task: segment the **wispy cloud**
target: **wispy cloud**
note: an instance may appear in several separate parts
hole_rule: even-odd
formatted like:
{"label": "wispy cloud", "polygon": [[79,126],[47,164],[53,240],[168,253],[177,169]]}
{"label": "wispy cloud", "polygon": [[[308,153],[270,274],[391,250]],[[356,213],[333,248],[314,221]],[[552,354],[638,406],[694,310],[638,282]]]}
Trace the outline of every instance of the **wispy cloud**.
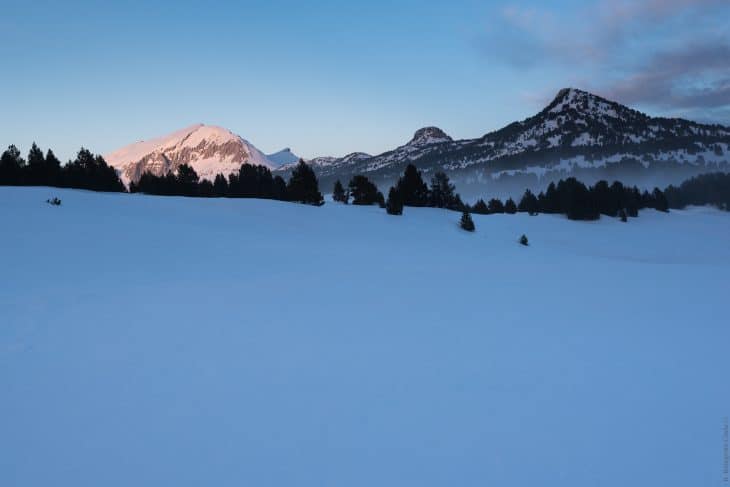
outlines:
{"label": "wispy cloud", "polygon": [[717,43],[707,43],[688,46],[680,50],[660,53],[656,55],[646,64],[630,76],[617,82],[605,91],[607,95],[621,100],[627,103],[641,103],[650,102],[658,106],[682,108],[699,107],[714,108],[718,106],[730,104],[730,45]]}
{"label": "wispy cloud", "polygon": [[588,79],[593,81],[579,85],[625,103],[654,107],[668,111],[700,112],[704,109],[725,116],[730,110],[730,27],[724,19],[730,18],[730,2],[722,0],[599,0],[578,11],[569,9],[558,10],[510,5],[502,7],[498,13],[504,28],[499,34],[509,47],[504,49],[492,42],[485,50],[492,58],[516,69],[545,69],[564,74],[561,85],[575,85],[577,81]]}
{"label": "wispy cloud", "polygon": [[604,0],[596,5],[602,15],[604,22],[607,26],[619,27],[633,21],[660,21],[689,9],[704,8],[727,4],[726,0],[614,0],[608,1]]}

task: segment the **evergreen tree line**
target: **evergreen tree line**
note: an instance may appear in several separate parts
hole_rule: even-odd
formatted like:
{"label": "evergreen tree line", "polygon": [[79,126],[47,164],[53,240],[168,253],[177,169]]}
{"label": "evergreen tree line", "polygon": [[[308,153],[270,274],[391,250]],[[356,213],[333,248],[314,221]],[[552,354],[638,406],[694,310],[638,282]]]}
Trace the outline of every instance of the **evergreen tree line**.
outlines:
{"label": "evergreen tree line", "polygon": [[712,205],[724,210],[730,211],[730,174],[724,173],[711,173],[694,177],[685,181],[678,187],[670,185],[665,191],[669,204],[669,208],[680,209],[690,205]]}
{"label": "evergreen tree line", "polygon": [[[200,196],[205,197],[265,198],[319,205],[325,202],[319,189],[317,177],[308,165],[301,160],[287,183],[281,176],[273,176],[270,170],[263,166],[243,164],[237,173],[230,174],[228,178],[219,174],[213,182],[200,178],[192,167],[186,164],[180,165],[175,173],[169,172],[161,177],[146,171],[137,182],[130,184],[129,191],[157,195]],[[75,158],[63,166],[50,148],[45,155],[34,142],[25,160],[15,145],[9,146],[0,157],[0,185],[29,186],[48,186],[116,192],[126,192],[125,187],[114,168],[108,165],[102,156],[94,154],[82,147]]]}
{"label": "evergreen tree line", "polygon": [[0,185],[29,186],[51,186],[113,192],[124,192],[125,188],[114,168],[108,165],[102,156],[93,154],[85,148],[80,149],[75,159],[63,165],[50,149],[44,154],[34,142],[28,154],[27,160],[22,157],[16,146],[11,145],[0,155]]}
{"label": "evergreen tree line", "polygon": [[602,215],[622,218],[638,216],[639,209],[651,208],[665,212],[669,210],[668,198],[663,191],[656,187],[652,192],[645,191],[641,192],[637,187],[628,187],[617,181],[610,185],[605,181],[600,181],[592,186],[587,186],[573,177],[549,185],[545,191],[536,195],[527,189],[518,203],[510,198],[503,203],[500,199],[492,199],[487,202],[481,199],[469,208],[473,213],[485,214],[526,212],[531,215],[543,213],[565,214],[568,218],[576,220],[596,220]]}
{"label": "evergreen tree line", "polygon": [[333,199],[346,204],[352,196],[354,204],[379,204],[385,207],[388,213],[396,215],[402,214],[403,206],[443,208],[480,214],[489,214],[525,212],[534,215],[541,213],[565,214],[568,218],[578,220],[596,220],[602,215],[625,218],[638,216],[639,209],[650,208],[668,212],[669,206],[666,195],[657,187],[651,192],[641,191],[636,187],[628,187],[617,181],[610,185],[605,181],[600,181],[589,187],[572,177],[550,184],[546,190],[537,195],[527,189],[518,203],[510,197],[505,201],[495,198],[485,202],[482,198],[472,205],[464,204],[447,175],[442,172],[435,173],[429,186],[424,182],[421,172],[410,163],[394,186],[390,188],[386,201],[374,184],[362,175],[353,176],[346,191],[339,180],[334,184]]}
{"label": "evergreen tree line", "polygon": [[352,199],[352,204],[361,205],[368,205],[377,204],[385,208],[389,214],[401,214],[404,206],[445,208],[455,210],[463,210],[465,206],[446,174],[442,172],[435,173],[431,180],[430,186],[424,182],[421,172],[413,165],[409,164],[394,186],[389,189],[387,200],[379,190],[376,185],[363,175],[356,175],[351,178],[346,191],[339,179],[335,182],[333,190],[333,200],[346,204]]}
{"label": "evergreen tree line", "polygon": [[[504,201],[494,198],[486,202],[482,198],[472,205],[464,204],[447,175],[442,172],[435,173],[428,186],[418,169],[409,163],[403,174],[389,190],[387,199],[366,176],[356,175],[350,180],[346,190],[339,180],[335,184],[332,197],[335,201],[360,205],[378,204],[394,215],[402,214],[404,206],[433,207],[484,214],[525,212],[530,214],[547,213],[565,214],[568,218],[578,220],[594,220],[603,215],[622,218],[638,216],[638,210],[648,208],[664,211],[689,205],[713,205],[726,210],[730,209],[730,173],[713,173],[694,177],[677,186],[669,186],[666,190],[640,191],[636,186],[628,187],[617,181],[609,185],[605,180],[589,187],[572,177],[549,185],[546,190],[536,195],[528,189],[517,204],[511,197]],[[264,198],[318,205],[324,204],[315,172],[301,159],[287,182],[264,166],[243,164],[238,171],[226,177],[219,174],[213,182],[199,178],[193,168],[185,164],[178,167],[177,172],[159,176],[146,172],[137,182],[130,185],[130,191],[158,195],[247,198]],[[0,185],[16,185],[51,186],[114,192],[127,191],[115,170],[101,157],[82,147],[74,159],[63,166],[50,148],[45,155],[34,142],[26,160],[14,144],[0,155]]]}
{"label": "evergreen tree line", "polygon": [[170,172],[163,176],[158,176],[146,171],[136,183],[130,184],[130,192],[137,192],[146,194],[209,197],[250,198],[258,198],[297,202],[322,206],[324,200],[318,186],[318,181],[312,169],[304,161],[300,161],[287,183],[280,175],[273,176],[268,167],[243,163],[238,172],[231,173],[227,178],[221,174],[217,175],[213,182],[200,178],[192,167],[186,164],[180,165],[175,173]]}

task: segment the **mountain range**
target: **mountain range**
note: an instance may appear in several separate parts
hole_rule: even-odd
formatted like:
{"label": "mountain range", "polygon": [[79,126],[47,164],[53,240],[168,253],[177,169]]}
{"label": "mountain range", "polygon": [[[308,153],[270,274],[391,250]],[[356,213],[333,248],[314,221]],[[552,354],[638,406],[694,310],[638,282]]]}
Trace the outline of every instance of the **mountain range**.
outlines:
{"label": "mountain range", "polygon": [[[412,163],[422,171],[426,180],[437,171],[446,171],[464,197],[519,194],[526,188],[541,190],[551,181],[573,175],[589,184],[600,179],[617,180],[642,187],[661,186],[679,182],[696,174],[712,171],[730,171],[730,127],[702,124],[682,119],[653,117],[582,90],[567,88],[559,91],[551,103],[537,114],[475,139],[455,140],[436,126],[418,129],[410,141],[378,156],[356,151],[341,157],[318,157],[306,161],[315,169],[324,192],[339,178],[345,184],[354,174],[365,174],[384,190],[400,175],[407,164]],[[120,171],[125,182],[138,179],[145,170],[161,175],[183,163],[191,164],[201,177],[212,179],[218,173],[229,174],[244,162],[266,165],[274,172],[286,176],[299,158],[288,149],[267,156],[241,137],[219,127],[196,125],[153,141],[136,143],[105,156],[108,162]]]}

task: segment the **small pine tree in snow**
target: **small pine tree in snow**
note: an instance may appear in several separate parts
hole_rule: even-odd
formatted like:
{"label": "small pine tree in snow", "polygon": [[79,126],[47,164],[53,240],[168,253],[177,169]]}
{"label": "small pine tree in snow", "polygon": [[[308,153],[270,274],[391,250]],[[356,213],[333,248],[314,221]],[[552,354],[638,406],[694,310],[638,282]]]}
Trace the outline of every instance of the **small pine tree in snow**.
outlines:
{"label": "small pine tree in snow", "polygon": [[465,210],[462,214],[460,222],[460,227],[465,230],[471,232],[475,231],[475,226],[471,216],[469,212]]}
{"label": "small pine tree in snow", "polygon": [[520,244],[524,246],[529,246],[528,239],[524,234],[520,237],[519,242]]}
{"label": "small pine tree in snow", "polygon": [[345,190],[342,184],[339,179],[334,183],[333,194],[333,200],[337,202],[347,204],[349,199],[349,194],[345,192]]}
{"label": "small pine tree in snow", "polygon": [[622,208],[619,212],[619,217],[622,223],[623,222],[627,222],[627,214],[625,210],[623,209]]}

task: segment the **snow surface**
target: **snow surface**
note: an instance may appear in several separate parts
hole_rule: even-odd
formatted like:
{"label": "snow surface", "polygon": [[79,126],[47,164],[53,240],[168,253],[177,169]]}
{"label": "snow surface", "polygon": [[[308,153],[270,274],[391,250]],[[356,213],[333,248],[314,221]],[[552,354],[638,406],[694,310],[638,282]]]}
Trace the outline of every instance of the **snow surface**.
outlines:
{"label": "snow surface", "polygon": [[[481,486],[722,486],[722,417],[730,414],[728,301],[730,261],[730,214],[703,207],[663,214],[648,210],[626,224],[606,217],[597,222],[572,222],[558,216],[473,216],[478,230],[473,235],[457,228],[458,212],[407,208],[403,217],[391,217],[379,208],[327,204],[321,208],[262,200],[172,198],[53,189],[1,187],[0,196],[2,275],[0,292],[0,485],[7,486]],[[521,233],[529,235],[530,248],[515,243]],[[54,195],[63,199],[61,208],[43,202]]]}

